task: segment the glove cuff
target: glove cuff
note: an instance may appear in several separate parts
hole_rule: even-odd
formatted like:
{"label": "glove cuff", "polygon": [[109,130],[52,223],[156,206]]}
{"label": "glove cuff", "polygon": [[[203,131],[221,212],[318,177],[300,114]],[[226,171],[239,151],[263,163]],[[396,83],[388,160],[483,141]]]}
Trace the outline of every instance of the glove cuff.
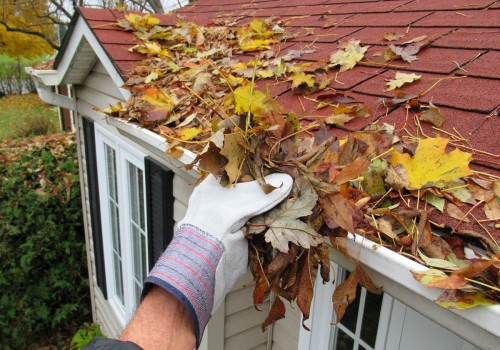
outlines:
{"label": "glove cuff", "polygon": [[225,250],[223,243],[216,238],[194,226],[187,224],[183,224],[178,229],[172,241],[157,262],[146,279],[143,297],[147,294],[151,284],[158,285],[171,294],[183,304],[193,320],[198,348],[205,328],[210,318],[214,300],[215,280],[216,269]]}

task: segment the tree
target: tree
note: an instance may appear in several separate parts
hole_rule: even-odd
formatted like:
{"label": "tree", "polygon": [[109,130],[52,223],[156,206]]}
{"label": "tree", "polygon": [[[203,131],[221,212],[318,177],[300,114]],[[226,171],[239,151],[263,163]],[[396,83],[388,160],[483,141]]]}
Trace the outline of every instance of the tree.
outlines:
{"label": "tree", "polygon": [[33,58],[48,54],[52,54],[56,47],[57,39],[56,27],[52,22],[42,15],[48,11],[48,3],[43,0],[32,1],[22,0],[3,0],[0,9],[0,53],[15,57]]}
{"label": "tree", "polygon": [[[10,43],[17,42],[11,39],[24,40],[24,36],[18,36],[10,37],[5,35],[8,33],[15,33],[27,35],[31,38],[26,40],[26,42],[42,40],[53,50],[58,50],[60,46],[59,38],[57,34],[60,32],[64,32],[74,12],[75,6],[81,6],[101,8],[113,8],[118,4],[125,5],[126,9],[154,13],[162,13],[173,8],[192,2],[191,0],[2,0],[0,8],[0,53],[4,53],[11,54],[12,48],[7,49]],[[46,53],[50,51],[46,46],[43,50],[41,45],[36,44],[37,48],[41,54]],[[20,49],[15,52],[25,52]]]}

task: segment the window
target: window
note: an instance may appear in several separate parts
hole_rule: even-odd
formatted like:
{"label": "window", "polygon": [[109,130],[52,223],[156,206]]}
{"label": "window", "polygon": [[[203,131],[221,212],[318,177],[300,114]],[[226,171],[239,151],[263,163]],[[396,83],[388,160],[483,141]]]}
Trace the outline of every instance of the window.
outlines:
{"label": "window", "polygon": [[[374,350],[376,344],[379,321],[382,307],[383,295],[378,295],[370,292],[363,288],[358,288],[355,301],[348,307],[342,320],[338,323],[330,334],[330,350],[349,350],[353,349],[368,350]],[[348,277],[349,272],[343,269],[338,269],[338,277],[336,283],[338,285]]]}
{"label": "window", "polygon": [[124,325],[133,313],[139,302],[144,280],[149,270],[149,266],[146,211],[146,205],[144,163],[144,155],[131,147],[117,137],[96,125],[96,154],[100,199],[103,245],[108,299],[119,320]]}
{"label": "window", "polygon": [[381,295],[373,294],[363,288],[358,287],[356,300],[349,306],[341,322],[335,325],[335,314],[331,300],[332,293],[337,285],[347,278],[349,272],[336,264],[332,263],[331,279],[335,278],[335,284],[329,283],[323,285],[320,276],[316,281],[314,298],[311,307],[311,318],[305,322],[312,331],[304,330],[301,326],[298,349],[303,350],[381,350],[386,349],[403,350],[437,349],[446,350],[476,350],[476,348],[463,339],[385,293]]}
{"label": "window", "polygon": [[335,283],[322,284],[321,278],[317,279],[315,287],[315,296],[311,307],[310,332],[300,329],[299,349],[320,350],[373,350],[384,349],[387,330],[389,321],[392,298],[386,294],[378,295],[372,293],[363,288],[358,287],[356,299],[347,309],[342,321],[337,324],[335,314],[331,300],[332,293],[337,286],[348,277],[349,272],[336,264],[332,264],[331,280],[335,279]]}

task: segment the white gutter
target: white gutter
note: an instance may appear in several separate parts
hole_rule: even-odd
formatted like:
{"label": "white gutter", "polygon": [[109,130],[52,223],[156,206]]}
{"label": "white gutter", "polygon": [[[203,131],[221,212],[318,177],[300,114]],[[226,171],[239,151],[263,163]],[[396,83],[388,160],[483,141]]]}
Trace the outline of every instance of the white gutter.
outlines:
{"label": "white gutter", "polygon": [[57,72],[57,70],[36,70],[31,67],[26,67],[25,70],[32,78],[35,83],[37,90],[38,95],[42,101],[49,104],[71,110],[76,111],[76,102],[73,98],[58,94],[53,91],[52,87],[56,86],[60,84]]}
{"label": "white gutter", "polygon": [[[426,287],[413,278],[411,271],[418,271],[427,270],[428,268],[418,263],[377,244],[361,236],[350,234],[347,242],[347,246],[350,256],[364,265],[376,283],[380,282],[388,293],[405,304],[481,349],[489,349],[496,350],[500,341],[500,305],[488,306],[480,306],[464,310],[446,310],[434,302],[443,291],[439,289]],[[195,154],[186,150],[179,159],[173,159],[165,156],[167,142],[163,137],[139,126],[116,118],[107,118],[108,122],[117,128],[120,133],[134,142],[156,154],[164,160],[168,161],[176,173],[184,177],[188,173],[192,176],[197,176],[195,171],[186,172],[183,165],[192,163],[195,158]],[[347,258],[337,250],[332,249],[331,260],[349,269],[354,267],[353,261]]]}
{"label": "white gutter", "polygon": [[[379,246],[374,242],[358,235],[349,235],[347,242],[347,247],[351,257],[366,266],[376,274],[382,276],[382,281],[391,281],[391,286],[382,286],[393,296],[414,309],[473,344],[482,349],[498,349],[500,342],[500,305],[480,306],[463,310],[446,310],[434,302],[444,290],[426,287],[413,278],[411,271],[418,271],[427,270],[428,268],[420,264],[384,247]],[[353,262],[334,249],[332,255],[333,260],[346,267],[353,267]]]}

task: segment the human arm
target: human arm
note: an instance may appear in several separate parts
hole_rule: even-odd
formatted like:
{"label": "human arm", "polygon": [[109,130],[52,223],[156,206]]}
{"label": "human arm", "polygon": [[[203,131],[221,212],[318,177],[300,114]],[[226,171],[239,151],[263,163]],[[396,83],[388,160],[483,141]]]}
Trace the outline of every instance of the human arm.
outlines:
{"label": "human arm", "polygon": [[267,211],[286,198],[292,188],[292,179],[288,175],[274,174],[266,177],[266,181],[277,189],[266,195],[256,181],[241,184],[228,188],[222,187],[211,175],[196,187],[190,199],[187,212],[171,242],[146,279],[142,303],[119,339],[131,341],[145,349],[192,349],[199,345],[205,327],[212,314],[223,301],[225,296],[235,282],[247,269],[248,247],[246,239],[240,229],[249,218]]}

